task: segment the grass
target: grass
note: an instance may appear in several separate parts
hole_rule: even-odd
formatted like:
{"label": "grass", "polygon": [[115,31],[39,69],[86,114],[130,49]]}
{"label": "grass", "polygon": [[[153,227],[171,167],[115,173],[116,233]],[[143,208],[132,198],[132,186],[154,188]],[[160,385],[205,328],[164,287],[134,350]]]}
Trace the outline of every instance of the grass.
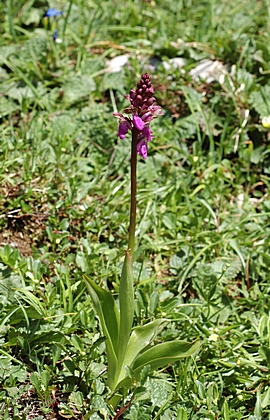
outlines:
{"label": "grass", "polygon": [[[1,124],[0,211],[0,414],[2,419],[81,419],[90,420],[119,418],[108,403],[105,344],[83,278],[88,276],[117,295],[127,236],[129,207],[129,166],[130,140],[117,140],[117,123],[111,112],[125,108],[125,96],[146,70],[151,74],[158,102],[166,114],[154,123],[155,138],[150,144],[149,158],[138,162],[138,221],[136,234],[138,247],[135,266],[135,326],[160,318],[172,319],[156,340],[166,341],[178,338],[190,341],[201,337],[203,345],[196,356],[171,365],[149,377],[146,370],[121,403],[123,419],[225,419],[268,419],[270,411],[269,364],[269,313],[270,161],[269,131],[261,125],[262,117],[270,115],[269,94],[269,1],[167,1],[102,2],[73,0],[63,2],[9,1],[0,4],[0,114]],[[218,60],[224,67],[224,76],[210,82],[192,78],[189,71],[204,59]],[[120,54],[129,54],[129,64],[118,73],[106,73],[107,61]],[[185,60],[183,68],[148,67],[153,57],[161,62],[180,56]],[[65,12],[55,20],[43,18],[49,6]],[[59,31],[58,42],[53,43],[52,34],[57,27]]]}

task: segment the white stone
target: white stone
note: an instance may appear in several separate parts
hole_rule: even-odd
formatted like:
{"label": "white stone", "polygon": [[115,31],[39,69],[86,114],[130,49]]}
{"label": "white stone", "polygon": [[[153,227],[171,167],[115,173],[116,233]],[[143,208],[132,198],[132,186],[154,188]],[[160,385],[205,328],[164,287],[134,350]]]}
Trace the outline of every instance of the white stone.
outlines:
{"label": "white stone", "polygon": [[129,55],[125,54],[126,55],[121,55],[117,56],[112,59],[107,61],[107,69],[108,73],[112,73],[121,71],[123,67],[127,64],[129,57]]}
{"label": "white stone", "polygon": [[220,81],[220,77],[221,78],[225,76],[223,75],[227,73],[226,67],[219,61],[215,60],[215,61],[208,59],[204,59],[194,68],[190,71],[190,74],[194,80],[198,81],[201,80],[199,79],[204,80],[208,83],[210,83],[216,80],[216,81]]}

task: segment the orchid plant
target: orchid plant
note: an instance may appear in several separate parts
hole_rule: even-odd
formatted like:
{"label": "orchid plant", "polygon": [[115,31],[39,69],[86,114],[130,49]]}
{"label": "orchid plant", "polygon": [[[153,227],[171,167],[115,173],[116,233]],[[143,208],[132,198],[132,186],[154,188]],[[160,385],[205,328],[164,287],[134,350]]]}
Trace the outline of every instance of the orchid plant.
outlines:
{"label": "orchid plant", "polygon": [[[119,285],[119,305],[117,305],[112,293],[99,286],[90,278],[86,279],[94,307],[101,324],[103,334],[106,338],[106,349],[108,365],[107,370],[107,384],[113,394],[118,390],[132,386],[133,382],[139,380],[142,369],[147,366],[148,373],[165,366],[184,357],[190,356],[196,352],[200,345],[199,341],[189,343],[185,341],[177,340],[152,345],[155,337],[168,320],[164,319],[157,319],[144,325],[133,327],[134,313],[134,292],[132,268],[134,255],[136,216],[136,197],[137,181],[136,177],[137,165],[137,154],[141,155],[145,160],[148,153],[148,144],[153,137],[150,124],[153,119],[162,114],[161,106],[154,105],[155,101],[154,92],[149,75],[144,73],[135,90],[131,90],[125,97],[130,102],[130,106],[121,113],[113,113],[119,120],[119,136],[122,141],[130,130],[132,135],[131,158],[131,181],[130,218],[128,244]],[[110,401],[115,408],[119,400],[115,396]]]}

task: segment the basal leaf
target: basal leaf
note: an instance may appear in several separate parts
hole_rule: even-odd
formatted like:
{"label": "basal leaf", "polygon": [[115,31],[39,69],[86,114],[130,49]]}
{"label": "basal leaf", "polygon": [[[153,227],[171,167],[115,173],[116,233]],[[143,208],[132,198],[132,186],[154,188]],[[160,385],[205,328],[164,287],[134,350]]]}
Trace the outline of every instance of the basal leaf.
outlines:
{"label": "basal leaf", "polygon": [[144,348],[150,344],[160,330],[161,325],[167,321],[164,319],[158,319],[143,326],[135,327],[132,332],[129,340],[121,372],[119,378],[119,382],[123,380],[126,374],[125,366],[130,366],[131,368],[134,361],[137,356]]}
{"label": "basal leaf", "polygon": [[47,46],[47,41],[45,37],[41,36],[35,36],[24,43],[23,51],[22,52],[23,58],[27,61],[31,61],[33,62],[46,60]]}
{"label": "basal leaf", "polygon": [[86,75],[76,75],[74,76],[73,76],[63,85],[64,97],[66,101],[71,102],[76,101],[88,95],[95,90],[96,86],[95,82],[90,76]]}
{"label": "basal leaf", "polygon": [[[105,324],[113,344],[114,349],[117,350],[118,342],[119,318],[119,312],[115,302],[111,293],[108,291],[102,288],[86,276],[85,275],[85,279],[87,283],[91,296],[95,309],[99,317],[104,318]],[[95,294],[92,294],[94,290]]]}
{"label": "basal leaf", "polygon": [[[122,371],[128,343],[132,327],[134,314],[134,295],[133,286],[132,263],[132,258],[129,252],[127,251],[120,280],[119,293],[120,317],[119,344],[117,356],[118,354],[118,374],[119,376],[121,371]],[[115,378],[116,381],[115,386],[119,382],[117,378]]]}
{"label": "basal leaf", "polygon": [[90,293],[95,310],[99,318],[103,332],[107,339],[105,343],[106,343],[108,362],[108,386],[112,389],[115,379],[117,364],[118,337],[119,331],[119,312],[115,302],[111,293],[103,289],[97,285],[92,280],[85,276],[85,279]]}
{"label": "basal leaf", "polygon": [[201,344],[200,340],[191,343],[184,341],[177,340],[159,344],[154,346],[140,355],[134,362],[133,369],[136,375],[139,373],[143,366],[147,365],[151,365],[151,371],[155,370],[166,365],[177,361],[182,358],[191,356],[198,350]]}

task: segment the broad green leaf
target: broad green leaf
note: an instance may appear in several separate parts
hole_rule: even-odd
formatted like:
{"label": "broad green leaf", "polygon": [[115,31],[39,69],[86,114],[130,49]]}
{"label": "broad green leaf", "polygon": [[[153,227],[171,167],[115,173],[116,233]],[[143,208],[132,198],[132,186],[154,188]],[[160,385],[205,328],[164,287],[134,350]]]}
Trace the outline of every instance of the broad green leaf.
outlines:
{"label": "broad green leaf", "polygon": [[1,118],[6,115],[10,114],[15,111],[21,108],[20,107],[16,102],[11,100],[4,97],[1,97],[0,102],[0,118]]}
{"label": "broad green leaf", "polygon": [[[120,281],[119,292],[120,318],[119,343],[118,354],[118,377],[124,366],[124,361],[127,347],[132,327],[134,315],[134,293],[133,286],[132,263],[132,257],[127,250]],[[119,383],[118,378],[114,378],[116,379],[115,386]]]}
{"label": "broad green leaf", "polygon": [[172,385],[168,380],[164,380],[153,378],[149,378],[145,385],[146,390],[149,392],[149,397],[151,401],[152,406],[155,407],[161,407],[165,405],[167,400],[169,396],[172,392]]}
{"label": "broad green leaf", "polygon": [[14,292],[14,290],[18,289],[18,288],[22,287],[23,284],[21,278],[17,275],[16,274],[11,272],[9,276],[5,277],[2,277],[2,273],[0,270],[0,290],[1,302],[3,303],[8,302],[12,302],[16,301],[16,296]]}
{"label": "broad green leaf", "polygon": [[15,45],[7,45],[5,46],[1,46],[0,49],[0,65],[4,64],[5,60],[5,59],[9,58],[9,56],[16,53],[18,49],[19,48]]}
{"label": "broad green leaf", "polygon": [[176,121],[174,128],[178,134],[181,138],[193,138],[196,133],[197,129],[197,124],[196,126],[197,118],[197,117],[192,114],[188,116],[180,118]]}
{"label": "broad green leaf", "polygon": [[161,324],[167,321],[164,319],[158,319],[143,326],[135,327],[133,330],[129,340],[122,368],[118,381],[120,382],[125,378],[126,374],[125,366],[130,366],[131,368],[134,361],[137,356],[144,348],[150,344],[155,337],[159,331]]}
{"label": "broad green leaf", "polygon": [[149,364],[151,367],[151,371],[152,371],[165,366],[179,360],[179,359],[193,355],[199,348],[201,344],[201,340],[196,340],[195,342],[189,343],[185,341],[176,340],[159,344],[154,346],[140,355],[135,361],[133,367],[135,374],[139,373],[142,367]]}
{"label": "broad green leaf", "polygon": [[60,115],[56,115],[54,116],[50,125],[51,132],[52,132],[54,136],[62,136],[62,138],[65,136],[73,136],[77,129],[76,119],[75,121],[74,116],[75,115],[70,112],[66,111],[67,112],[64,112]]}
{"label": "broad green leaf", "polygon": [[50,380],[51,378],[49,372],[48,372],[45,370],[43,370],[40,374],[40,376],[41,382],[45,389],[47,389],[49,385]]}
{"label": "broad green leaf", "polygon": [[[191,343],[184,341],[180,341],[176,340],[156,345],[151,348],[140,355],[138,357],[135,361],[132,368],[136,378],[136,380],[140,380],[140,373],[144,366],[149,366],[149,373],[150,373],[157,369],[177,361],[182,358],[188,357],[194,354],[199,348],[201,344],[201,340],[197,340]],[[118,383],[118,388],[123,387],[127,388],[131,386],[132,382],[131,378],[127,377]]]}
{"label": "broad green leaf", "polygon": [[83,343],[79,336],[75,334],[72,334],[70,338],[70,341],[73,346],[81,353],[85,350],[84,349]]}
{"label": "broad green leaf", "polygon": [[178,409],[176,420],[188,420],[187,410],[186,412],[185,408],[182,407]]}
{"label": "broad green leaf", "polygon": [[269,388],[266,390],[267,391],[263,393],[261,398],[261,402],[262,408],[264,408],[270,405],[270,388]]}
{"label": "broad green leaf", "polygon": [[254,410],[254,416],[257,416],[258,419],[261,419],[262,417],[263,412],[262,414],[261,396],[260,391],[257,391],[256,400],[256,402]]}
{"label": "broad green leaf", "polygon": [[95,90],[96,86],[95,82],[90,76],[86,75],[73,75],[73,76],[69,78],[63,86],[64,95],[64,99],[69,102],[71,102],[79,100],[84,97],[88,95]]}
{"label": "broad green leaf", "polygon": [[41,390],[41,383],[40,378],[38,374],[38,373],[35,372],[31,374],[29,380],[30,378],[30,381],[34,387],[38,394]]}
{"label": "broad green leaf", "polygon": [[[93,303],[95,309],[100,319],[104,319],[105,324],[105,328],[108,332],[110,337],[108,337],[112,342],[115,352],[117,351],[118,343],[119,317],[119,311],[117,307],[114,299],[111,293],[104,289],[99,286],[89,278],[85,276],[87,283]],[[105,333],[105,331],[102,332]]]}
{"label": "broad green leaf", "polygon": [[224,401],[224,403],[222,407],[222,413],[224,420],[229,420],[230,416],[229,415],[229,409],[228,402],[226,401]]}
{"label": "broad green leaf", "polygon": [[255,91],[251,93],[249,98],[249,102],[257,112],[260,116],[268,116],[270,113],[270,108],[268,99],[270,94],[270,85],[261,86],[259,91]]}
{"label": "broad green leaf", "polygon": [[33,7],[29,9],[31,10],[23,10],[28,8],[22,8],[23,12],[22,15],[22,22],[27,26],[31,24],[35,24],[37,27],[42,17],[43,13],[41,8],[35,8]]}
{"label": "broad green leaf", "polygon": [[85,276],[85,278],[92,300],[94,308],[99,318],[103,332],[107,339],[106,344],[108,363],[108,386],[112,389],[114,385],[116,375],[117,361],[118,340],[119,328],[119,312],[115,302],[111,293],[103,289],[97,285],[92,280]]}
{"label": "broad green leaf", "polygon": [[43,61],[46,59],[47,47],[47,41],[45,37],[41,36],[35,36],[25,42],[21,53],[24,59],[28,62],[34,63],[38,61]]}
{"label": "broad green leaf", "polygon": [[65,359],[64,364],[69,371],[73,374],[74,374],[76,367],[72,360],[66,360]]}

